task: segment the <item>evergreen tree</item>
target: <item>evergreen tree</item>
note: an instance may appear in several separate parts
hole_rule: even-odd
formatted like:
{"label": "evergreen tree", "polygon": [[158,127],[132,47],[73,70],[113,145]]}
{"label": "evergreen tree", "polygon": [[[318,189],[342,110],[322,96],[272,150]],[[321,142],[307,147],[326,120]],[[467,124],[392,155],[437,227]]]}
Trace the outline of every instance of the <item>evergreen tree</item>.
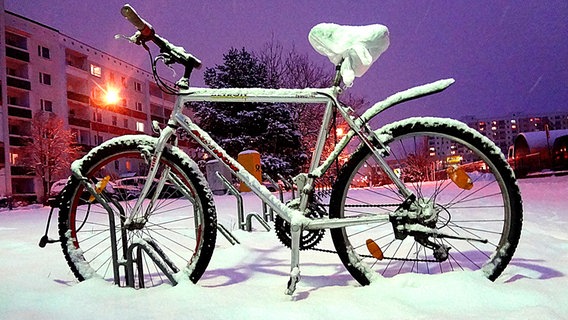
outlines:
{"label": "evergreen tree", "polygon": [[[199,123],[232,157],[245,150],[255,150],[261,153],[262,165],[262,171],[274,177],[279,173],[285,175],[297,173],[306,156],[303,152],[301,146],[301,137],[287,104],[245,103],[203,103],[193,105]],[[271,86],[265,65],[256,57],[244,49],[239,50],[232,48],[223,57],[224,64],[206,69],[204,77],[206,85],[212,88],[267,88]]]}

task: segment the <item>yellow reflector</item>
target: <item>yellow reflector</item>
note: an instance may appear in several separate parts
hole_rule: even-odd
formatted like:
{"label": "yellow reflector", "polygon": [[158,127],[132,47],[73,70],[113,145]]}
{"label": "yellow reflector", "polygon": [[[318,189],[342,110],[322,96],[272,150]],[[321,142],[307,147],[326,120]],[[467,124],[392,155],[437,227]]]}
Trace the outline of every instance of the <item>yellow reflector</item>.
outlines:
{"label": "yellow reflector", "polygon": [[[110,176],[106,175],[103,179],[96,183],[95,190],[97,194],[101,194],[103,190],[104,190],[110,179]],[[89,199],[89,202],[91,202],[95,200],[95,198],[92,194]]]}
{"label": "yellow reflector", "polygon": [[473,182],[463,168],[456,165],[455,165],[447,167],[447,171],[448,175],[451,180],[460,188],[466,190],[470,190],[473,186]]}
{"label": "yellow reflector", "polygon": [[383,253],[379,246],[371,239],[367,239],[366,242],[366,243],[368,250],[372,256],[379,260],[381,260],[384,258]]}

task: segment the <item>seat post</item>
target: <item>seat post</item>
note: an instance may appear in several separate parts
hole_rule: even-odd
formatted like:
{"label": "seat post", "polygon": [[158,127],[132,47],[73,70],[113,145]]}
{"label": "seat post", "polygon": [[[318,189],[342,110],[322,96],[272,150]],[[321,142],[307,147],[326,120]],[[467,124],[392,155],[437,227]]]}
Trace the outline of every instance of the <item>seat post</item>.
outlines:
{"label": "seat post", "polygon": [[335,70],[335,76],[333,82],[333,86],[338,87],[336,86],[340,86],[342,80],[341,71],[341,66],[345,59],[342,59],[339,64],[336,65]]}

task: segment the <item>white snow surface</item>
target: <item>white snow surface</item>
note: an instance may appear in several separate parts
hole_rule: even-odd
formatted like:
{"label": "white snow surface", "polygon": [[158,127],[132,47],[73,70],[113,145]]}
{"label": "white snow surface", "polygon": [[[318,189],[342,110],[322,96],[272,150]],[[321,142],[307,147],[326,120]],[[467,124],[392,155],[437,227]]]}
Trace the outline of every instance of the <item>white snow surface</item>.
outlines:
{"label": "white snow surface", "polygon": [[[114,287],[97,278],[80,283],[76,281],[67,266],[58,243],[42,249],[36,245],[43,232],[49,208],[33,206],[11,211],[0,211],[0,272],[3,278],[0,293],[0,319],[289,319],[537,319],[568,319],[568,196],[568,175],[519,180],[524,202],[525,218],[521,241],[511,264],[494,283],[486,279],[478,272],[459,272],[426,276],[410,274],[378,279],[370,286],[362,287],[347,273],[336,255],[312,251],[301,251],[301,280],[293,297],[283,294],[288,280],[290,251],[281,245],[272,231],[267,232],[258,224],[253,232],[232,231],[242,244],[233,246],[220,235],[210,266],[201,281],[196,286],[187,280],[174,287],[167,285],[145,290]],[[237,222],[235,199],[231,196],[215,196],[220,222],[233,231]],[[245,211],[261,212],[260,202],[253,194],[244,194]],[[56,235],[54,218],[51,237]],[[331,241],[327,233],[323,241]]]}

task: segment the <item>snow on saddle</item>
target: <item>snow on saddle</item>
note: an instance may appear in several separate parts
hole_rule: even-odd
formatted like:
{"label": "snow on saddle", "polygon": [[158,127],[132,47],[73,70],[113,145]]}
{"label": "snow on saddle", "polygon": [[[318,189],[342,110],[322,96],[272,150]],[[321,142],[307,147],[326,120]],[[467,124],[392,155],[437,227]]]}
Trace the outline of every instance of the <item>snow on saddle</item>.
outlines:
{"label": "snow on saddle", "polygon": [[323,55],[328,57],[333,64],[337,65],[343,60],[341,68],[341,74],[345,85],[349,87],[353,84],[354,78],[362,76],[378,58],[389,47],[389,35],[388,28],[383,25],[377,24],[362,26],[346,26],[329,23],[322,23],[313,27],[310,32],[308,37],[309,41],[316,51]]}

